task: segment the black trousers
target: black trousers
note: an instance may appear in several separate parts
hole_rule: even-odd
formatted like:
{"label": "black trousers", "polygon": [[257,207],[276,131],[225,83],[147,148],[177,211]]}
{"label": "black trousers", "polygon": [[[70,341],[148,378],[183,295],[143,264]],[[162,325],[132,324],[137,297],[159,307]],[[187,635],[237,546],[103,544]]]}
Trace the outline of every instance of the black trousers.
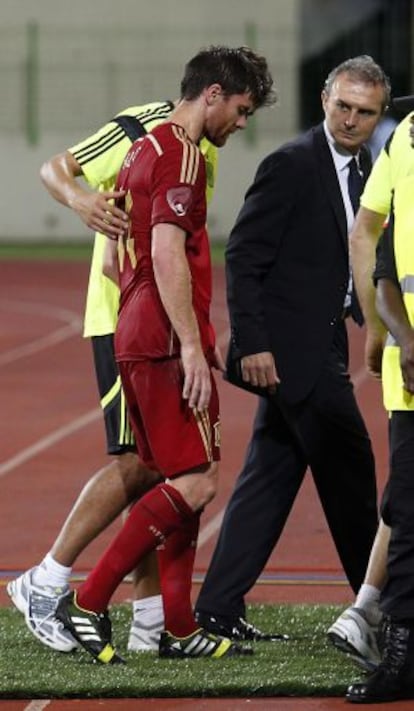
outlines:
{"label": "black trousers", "polygon": [[388,579],[381,596],[381,606],[384,612],[390,615],[396,621],[414,621],[414,411],[394,411],[391,417],[389,427],[390,453],[390,477],[383,495],[381,511],[385,523],[391,527],[391,535],[389,544],[387,565]]}
{"label": "black trousers", "polygon": [[347,372],[347,343],[345,325],[341,324],[325,368],[311,394],[306,400],[293,408],[281,410],[276,401],[260,398],[252,435],[244,465],[227,506],[215,550],[196,604],[197,610],[227,617],[245,615],[244,597],[257,580],[280,537],[309,464],[337,551],[352,589],[357,592],[364,578],[370,552],[378,525],[375,468],[370,440],[354,396],[353,387]]}

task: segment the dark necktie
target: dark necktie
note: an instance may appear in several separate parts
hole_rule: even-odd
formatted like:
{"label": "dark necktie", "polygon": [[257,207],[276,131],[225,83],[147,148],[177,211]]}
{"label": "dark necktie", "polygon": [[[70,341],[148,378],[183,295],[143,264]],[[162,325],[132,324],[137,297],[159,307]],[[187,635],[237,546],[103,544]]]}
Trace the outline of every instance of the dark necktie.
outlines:
{"label": "dark necktie", "polygon": [[363,186],[363,180],[361,175],[358,169],[356,159],[352,158],[348,164],[349,168],[348,181],[348,190],[350,199],[354,214],[356,214],[359,208],[360,201],[360,197],[362,192]]}
{"label": "dark necktie", "polygon": [[[363,188],[363,179],[358,169],[357,163],[355,158],[352,158],[348,164],[349,168],[348,181],[348,190],[350,199],[354,214],[356,214],[359,208],[360,198]],[[363,322],[363,316],[353,284],[352,290],[350,310],[351,308],[351,314],[354,320],[361,326]]]}

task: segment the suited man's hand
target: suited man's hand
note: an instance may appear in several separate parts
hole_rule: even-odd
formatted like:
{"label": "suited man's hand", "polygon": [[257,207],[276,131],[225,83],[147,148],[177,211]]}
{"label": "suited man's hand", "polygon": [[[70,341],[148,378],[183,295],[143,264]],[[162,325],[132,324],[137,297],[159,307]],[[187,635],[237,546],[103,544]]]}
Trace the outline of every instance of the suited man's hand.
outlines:
{"label": "suited man's hand", "polygon": [[253,386],[267,388],[272,392],[280,382],[272,352],[262,352],[245,356],[241,360],[241,368],[243,380]]}

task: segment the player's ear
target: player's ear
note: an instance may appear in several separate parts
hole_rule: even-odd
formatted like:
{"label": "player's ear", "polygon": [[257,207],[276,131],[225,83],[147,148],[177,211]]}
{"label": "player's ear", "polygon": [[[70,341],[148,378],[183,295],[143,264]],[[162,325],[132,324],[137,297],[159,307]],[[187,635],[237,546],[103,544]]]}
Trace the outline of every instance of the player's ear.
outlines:
{"label": "player's ear", "polygon": [[208,105],[213,105],[222,94],[222,88],[220,84],[216,83],[213,84],[206,88],[206,101]]}

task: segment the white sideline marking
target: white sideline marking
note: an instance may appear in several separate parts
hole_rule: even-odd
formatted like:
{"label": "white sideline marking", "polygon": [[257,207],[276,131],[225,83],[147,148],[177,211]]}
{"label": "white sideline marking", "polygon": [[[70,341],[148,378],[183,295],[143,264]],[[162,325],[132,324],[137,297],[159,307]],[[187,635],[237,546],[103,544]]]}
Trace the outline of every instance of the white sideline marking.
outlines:
{"label": "white sideline marking", "polygon": [[197,544],[197,548],[200,548],[208,542],[215,534],[219,529],[221,525],[223,519],[224,513],[224,507],[204,526],[200,530]]}
{"label": "white sideline marking", "polygon": [[[80,331],[82,320],[76,313],[68,310],[55,308],[47,304],[33,304],[16,302],[13,304],[7,303],[8,311],[12,305],[13,311],[40,313],[58,318],[69,323],[48,335],[27,344],[0,354],[0,365],[4,365],[17,359],[32,354],[62,341]],[[54,444],[102,417],[102,411],[99,407],[77,418],[67,425],[56,430],[20,452],[13,457],[0,464],[0,477],[4,476],[14,469]],[[224,507],[200,530],[197,548],[202,548],[219,530],[224,514]],[[360,387],[367,377],[367,372],[364,365],[351,376],[355,391]],[[42,711],[51,701],[34,701],[23,711]],[[227,343],[229,332],[227,328],[216,336],[218,345],[223,346]],[[40,706],[31,706],[38,703],[46,705]]]}
{"label": "white sideline marking", "polygon": [[82,319],[76,312],[66,309],[51,306],[50,304],[21,302],[5,302],[8,312],[13,311],[16,313],[29,314],[33,314],[37,316],[45,316],[65,322],[67,324],[60,327],[46,335],[37,338],[30,342],[6,351],[0,354],[0,366],[9,364],[21,358],[31,355],[65,340],[80,332],[82,327]]}
{"label": "white sideline marking", "polygon": [[[223,508],[203,527],[200,530],[197,546],[197,548],[200,548],[208,542],[219,530],[224,516],[224,512],[225,508]],[[363,365],[355,374],[351,376],[355,391],[360,387],[367,377],[367,371]]]}
{"label": "white sideline marking", "polygon": [[51,700],[47,700],[46,699],[42,700],[34,700],[30,702],[27,706],[25,706],[23,711],[43,711],[51,702]]}
{"label": "white sideline marking", "polygon": [[[102,412],[100,408],[96,408],[47,436],[39,440],[33,445],[21,451],[20,453],[0,464],[0,478],[12,470],[30,459],[49,447],[87,425],[102,417]],[[216,534],[220,527],[224,513],[224,507],[204,526],[200,530],[198,544],[198,549],[204,545]],[[355,390],[358,389],[367,377],[365,367],[361,367],[352,378]]]}
{"label": "white sideline marking", "polygon": [[51,346],[68,339],[79,332],[79,328],[72,325],[67,325],[60,328],[46,336],[37,339],[27,344],[11,349],[0,355],[0,366],[15,362],[17,359],[31,355],[32,355]]}
{"label": "white sideline marking", "polygon": [[55,431],[39,440],[34,444],[22,450],[16,455],[0,464],[0,478],[49,447],[80,429],[88,425],[103,416],[101,408],[95,408]]}

